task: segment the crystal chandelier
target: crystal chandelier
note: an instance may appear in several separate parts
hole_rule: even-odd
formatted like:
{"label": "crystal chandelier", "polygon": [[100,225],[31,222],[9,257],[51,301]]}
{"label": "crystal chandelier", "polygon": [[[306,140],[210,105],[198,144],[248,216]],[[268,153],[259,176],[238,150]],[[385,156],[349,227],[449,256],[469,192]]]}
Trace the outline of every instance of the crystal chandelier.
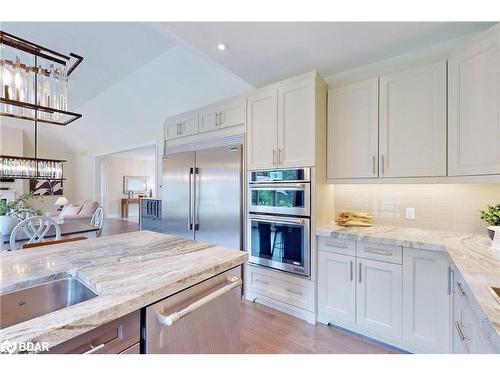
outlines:
{"label": "crystal chandelier", "polygon": [[67,56],[10,34],[0,31],[0,116],[33,121],[34,127],[34,158],[0,155],[0,178],[28,179],[33,178],[63,180],[63,160],[43,159],[37,157],[37,149],[38,123],[66,126],[83,115],[67,111],[68,104],[67,91],[68,77],[84,58],[72,53]]}

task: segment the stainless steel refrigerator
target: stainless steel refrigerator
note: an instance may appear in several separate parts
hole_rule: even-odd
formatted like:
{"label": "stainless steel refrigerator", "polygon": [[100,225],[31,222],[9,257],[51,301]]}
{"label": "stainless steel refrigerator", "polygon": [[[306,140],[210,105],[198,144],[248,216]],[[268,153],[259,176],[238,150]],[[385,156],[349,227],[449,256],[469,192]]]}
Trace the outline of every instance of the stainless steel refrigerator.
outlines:
{"label": "stainless steel refrigerator", "polygon": [[242,246],[242,148],[240,144],[169,154],[163,160],[162,203],[162,232],[172,235],[223,246],[240,250]]}

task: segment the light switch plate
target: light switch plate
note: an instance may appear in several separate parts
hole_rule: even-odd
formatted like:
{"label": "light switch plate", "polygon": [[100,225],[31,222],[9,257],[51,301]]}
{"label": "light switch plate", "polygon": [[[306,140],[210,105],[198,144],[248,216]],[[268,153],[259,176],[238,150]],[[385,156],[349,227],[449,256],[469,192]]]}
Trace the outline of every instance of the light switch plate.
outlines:
{"label": "light switch plate", "polygon": [[415,208],[411,207],[406,207],[405,213],[406,215],[406,219],[411,220],[415,220]]}

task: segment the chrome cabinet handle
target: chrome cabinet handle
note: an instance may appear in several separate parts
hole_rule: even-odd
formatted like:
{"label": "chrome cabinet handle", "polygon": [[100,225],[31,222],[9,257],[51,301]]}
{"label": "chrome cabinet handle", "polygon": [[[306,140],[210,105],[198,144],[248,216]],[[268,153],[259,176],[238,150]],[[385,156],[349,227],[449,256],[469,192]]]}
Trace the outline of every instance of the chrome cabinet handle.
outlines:
{"label": "chrome cabinet handle", "polygon": [[452,294],[452,285],[453,271],[451,267],[452,266],[448,266],[447,284],[447,294],[450,295]]}
{"label": "chrome cabinet handle", "polygon": [[455,327],[458,333],[460,340],[463,341],[466,339],[470,339],[466,336],[465,336],[462,330],[462,328],[463,324],[461,322],[457,321],[455,321]]}
{"label": "chrome cabinet handle", "polygon": [[233,276],[230,280],[230,284],[229,284],[190,304],[185,308],[181,310],[166,316],[160,313],[157,314],[157,321],[162,325],[167,326],[171,326],[177,321],[201,307],[221,296],[242,285],[240,277]]}
{"label": "chrome cabinet handle", "polygon": [[374,175],[376,175],[376,159],[375,155],[373,155],[372,164],[372,170]]}
{"label": "chrome cabinet handle", "polygon": [[349,248],[348,247],[347,245],[343,244],[334,243],[330,243],[326,242],[325,245],[325,246],[330,247],[345,249]]}
{"label": "chrome cabinet handle", "polygon": [[277,165],[276,164],[276,151],[273,147],[273,166]]}
{"label": "chrome cabinet handle", "polygon": [[223,118],[223,116],[222,112],[219,112],[219,125],[222,125],[224,121]]}
{"label": "chrome cabinet handle", "polygon": [[217,128],[219,125],[218,114],[216,111],[215,116],[215,124]]}
{"label": "chrome cabinet handle", "polygon": [[360,261],[358,269],[359,273],[358,278],[359,283],[361,283],[362,279],[362,264]]}
{"label": "chrome cabinet handle", "polygon": [[303,294],[302,292],[292,289],[288,288],[287,290],[286,288],[287,292],[298,295],[302,296]]}
{"label": "chrome cabinet handle", "polygon": [[382,176],[385,172],[385,159],[383,153],[381,156],[381,162]]}
{"label": "chrome cabinet handle", "polygon": [[460,284],[462,283],[456,282],[457,289],[459,293],[461,296],[465,296],[465,294],[466,294],[464,289],[462,285]]}
{"label": "chrome cabinet handle", "polygon": [[81,354],[92,354],[102,349],[105,345],[105,343],[103,343],[99,345],[94,347],[94,346],[90,344],[91,349]]}
{"label": "chrome cabinet handle", "polygon": [[354,266],[353,261],[350,261],[350,281],[353,281],[353,272],[354,274],[353,270],[354,272],[353,268]]}
{"label": "chrome cabinet handle", "polygon": [[278,153],[278,164],[282,164],[282,152],[281,148],[279,148]]}
{"label": "chrome cabinet handle", "polygon": [[387,251],[375,249],[367,247],[363,250],[367,253],[369,253],[381,255],[388,256],[392,255],[392,251]]}
{"label": "chrome cabinet handle", "polygon": [[263,280],[257,279],[255,279],[255,282],[265,285],[269,284],[268,283],[268,282]]}

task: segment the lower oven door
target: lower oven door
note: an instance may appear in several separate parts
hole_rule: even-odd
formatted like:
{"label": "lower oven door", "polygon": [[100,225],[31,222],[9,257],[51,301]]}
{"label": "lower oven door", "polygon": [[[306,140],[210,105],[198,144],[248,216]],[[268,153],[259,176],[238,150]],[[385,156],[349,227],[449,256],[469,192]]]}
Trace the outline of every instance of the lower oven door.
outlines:
{"label": "lower oven door", "polygon": [[284,217],[250,214],[248,224],[248,240],[249,262],[305,276],[310,276],[310,220],[307,218]]}

